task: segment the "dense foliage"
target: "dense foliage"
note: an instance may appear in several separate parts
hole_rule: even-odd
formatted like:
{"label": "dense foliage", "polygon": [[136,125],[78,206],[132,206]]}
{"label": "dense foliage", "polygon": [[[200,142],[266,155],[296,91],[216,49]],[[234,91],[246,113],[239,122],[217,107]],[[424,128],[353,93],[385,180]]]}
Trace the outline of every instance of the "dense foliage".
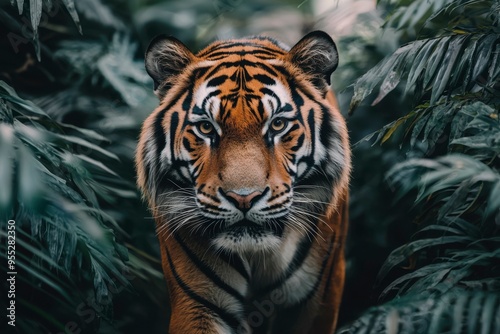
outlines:
{"label": "dense foliage", "polygon": [[368,333],[391,332],[418,333],[497,333],[500,329],[498,314],[500,310],[500,182],[499,147],[500,69],[500,1],[427,1],[392,1],[395,9],[385,25],[399,28],[402,37],[410,40],[357,80],[354,84],[354,94],[350,104],[352,110],[378,87],[378,94],[372,104],[377,104],[396,88],[412,98],[411,110],[364,139],[373,141],[373,145],[396,142],[405,153],[404,161],[392,166],[386,175],[397,205],[414,202],[411,215],[399,217],[399,224],[414,224],[413,234],[407,242],[392,251],[380,269],[377,278],[378,284],[385,287],[380,296],[382,300],[393,299],[387,303],[372,309],[351,324],[343,328],[340,333]]}
{"label": "dense foliage", "polygon": [[[2,182],[0,197],[2,256],[6,256],[5,227],[8,219],[16,220],[17,319],[16,328],[19,333],[59,333],[68,329],[75,332],[115,332],[127,324],[133,330],[141,326],[134,321],[156,314],[159,320],[166,312],[165,289],[157,258],[147,255],[155,252],[153,224],[145,224],[147,215],[136,192],[132,159],[138,127],[148,108],[152,109],[157,102],[150,92],[149,79],[143,70],[142,60],[135,60],[138,45],[133,42],[122,18],[115,17],[100,1],[17,1],[13,7],[6,0],[0,8],[2,32],[1,38],[0,99],[0,178]],[[0,304],[5,310],[7,301],[3,295]],[[7,263],[2,257],[1,268],[5,272]],[[137,300],[133,307],[124,307],[132,300]],[[100,24],[93,21],[101,16]],[[152,331],[157,322],[150,324]]]}
{"label": "dense foliage", "polygon": [[[286,34],[296,28],[300,35],[284,36],[290,44],[313,25],[311,2],[291,1],[192,0],[187,2],[131,0],[0,0],[0,269],[6,273],[6,223],[10,218],[16,220],[17,333],[110,333],[165,332],[168,304],[161,270],[153,221],[141,202],[134,183],[133,155],[141,121],[158,104],[143,66],[142,53],[150,39],[158,33],[171,33],[196,50],[215,37],[241,36],[260,32],[265,24]],[[500,332],[500,232],[500,122],[500,2],[496,0],[380,0],[376,11],[359,19],[353,32],[338,39],[342,64],[333,77],[343,109],[356,112],[348,119],[354,150],[354,168],[351,192],[351,226],[347,256],[349,266],[339,333],[390,333]],[[3,290],[0,305],[5,310],[6,302]]]}

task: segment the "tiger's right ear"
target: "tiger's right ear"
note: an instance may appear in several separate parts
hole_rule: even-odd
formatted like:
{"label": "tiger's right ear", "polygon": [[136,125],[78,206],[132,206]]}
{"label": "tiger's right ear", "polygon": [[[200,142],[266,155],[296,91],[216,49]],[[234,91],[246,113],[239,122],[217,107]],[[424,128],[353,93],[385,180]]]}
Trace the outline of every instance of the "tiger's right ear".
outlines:
{"label": "tiger's right ear", "polygon": [[173,85],[175,76],[178,74],[192,62],[195,58],[194,54],[180,41],[173,37],[165,35],[159,35],[152,40],[149,45],[145,55],[145,64],[146,70],[154,82],[154,92],[161,99],[165,94]]}

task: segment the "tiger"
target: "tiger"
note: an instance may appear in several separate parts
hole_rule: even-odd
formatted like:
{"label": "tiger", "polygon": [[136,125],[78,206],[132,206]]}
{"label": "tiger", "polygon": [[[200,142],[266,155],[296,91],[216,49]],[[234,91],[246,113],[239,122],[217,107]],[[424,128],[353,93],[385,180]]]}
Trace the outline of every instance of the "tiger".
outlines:
{"label": "tiger", "polygon": [[170,319],[166,325],[170,334],[187,333],[334,333],[345,280],[344,246],[348,227],[348,191],[351,166],[351,155],[346,124],[330,86],[331,76],[338,64],[338,50],[332,38],[324,31],[314,31],[307,34],[291,48],[272,38],[263,36],[216,41],[195,54],[179,40],[163,34],[152,40],[145,54],[145,70],[153,80],[154,92],[159,99],[159,106],[143,121],[136,152],[137,183],[155,221],[162,266],[169,293]]}

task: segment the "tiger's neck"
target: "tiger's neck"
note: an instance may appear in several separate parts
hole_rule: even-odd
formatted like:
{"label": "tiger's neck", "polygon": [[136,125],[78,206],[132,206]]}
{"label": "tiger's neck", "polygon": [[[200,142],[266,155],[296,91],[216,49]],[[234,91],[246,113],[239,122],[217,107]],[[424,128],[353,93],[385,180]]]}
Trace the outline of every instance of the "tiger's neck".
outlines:
{"label": "tiger's neck", "polygon": [[[239,333],[257,333],[264,332],[270,328],[289,328],[288,333],[308,333],[314,326],[314,320],[321,314],[320,305],[330,312],[330,324],[334,308],[338,308],[343,284],[343,244],[346,230],[343,221],[347,219],[345,210],[336,210],[331,217],[318,220],[319,233],[314,237],[292,229],[287,229],[278,248],[264,251],[237,253],[214,247],[206,238],[196,237],[182,230],[177,231],[166,238],[160,238],[164,271],[168,282],[173,311],[189,314],[190,305],[200,304],[209,309],[231,327],[240,329]],[[178,313],[172,313],[172,321],[179,321],[184,317]],[[336,288],[328,292],[330,285],[335,280]]]}

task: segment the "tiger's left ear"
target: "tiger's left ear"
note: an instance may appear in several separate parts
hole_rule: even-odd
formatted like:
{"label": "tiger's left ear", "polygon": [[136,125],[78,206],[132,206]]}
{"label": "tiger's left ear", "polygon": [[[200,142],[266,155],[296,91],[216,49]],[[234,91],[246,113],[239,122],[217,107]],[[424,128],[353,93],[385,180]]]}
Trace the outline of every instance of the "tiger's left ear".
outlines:
{"label": "tiger's left ear", "polygon": [[326,88],[326,86],[331,84],[331,75],[338,65],[338,52],[335,44],[331,37],[326,33],[322,31],[313,31],[305,36],[296,44],[291,49],[288,55],[291,62],[300,68],[304,72],[312,75],[314,79],[313,82],[316,86],[318,88],[322,90]]}
{"label": "tiger's left ear", "polygon": [[165,95],[175,82],[176,76],[182,72],[189,64],[195,60],[193,53],[180,41],[174,37],[163,35],[159,35],[151,41],[145,55],[145,64],[146,70],[153,80],[154,84],[154,93],[161,99]]}

